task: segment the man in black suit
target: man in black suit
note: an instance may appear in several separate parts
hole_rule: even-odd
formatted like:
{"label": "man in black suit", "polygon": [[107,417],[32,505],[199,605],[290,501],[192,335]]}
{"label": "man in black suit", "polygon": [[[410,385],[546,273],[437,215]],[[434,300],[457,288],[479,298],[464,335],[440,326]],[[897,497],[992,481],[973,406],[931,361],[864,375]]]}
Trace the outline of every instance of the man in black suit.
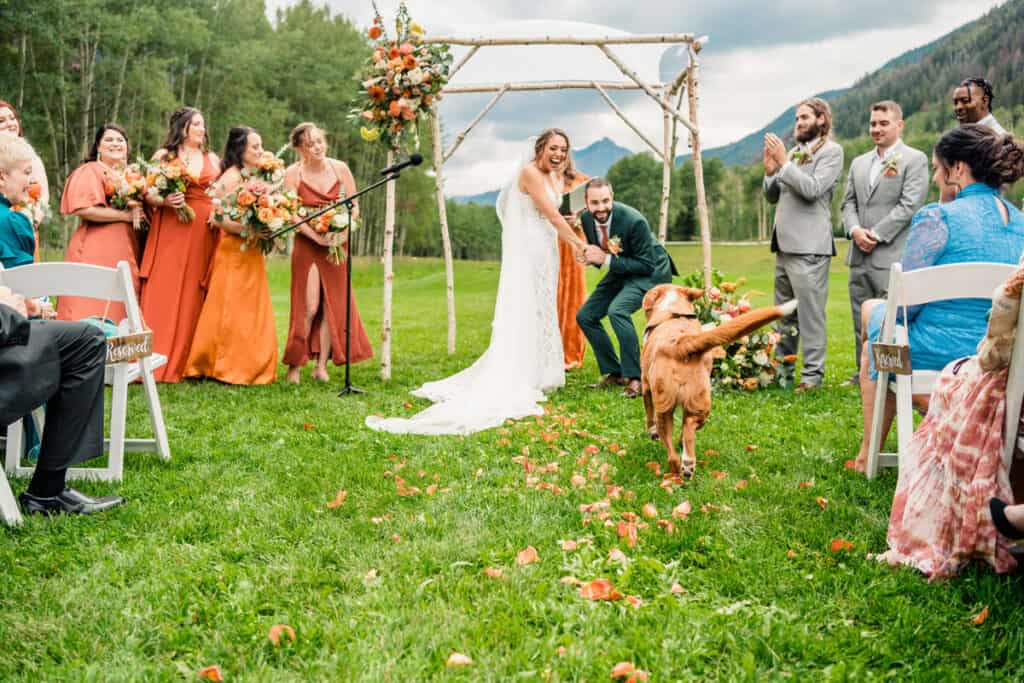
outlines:
{"label": "man in black suit", "polygon": [[27,320],[24,299],[3,288],[0,292],[0,427],[4,427],[45,403],[47,407],[46,422],[37,464],[27,491],[19,497],[23,512],[47,514],[61,513],[88,514],[108,509],[124,501],[119,497],[91,498],[66,486],[65,479],[69,467],[103,454],[105,339],[101,330],[87,323]]}

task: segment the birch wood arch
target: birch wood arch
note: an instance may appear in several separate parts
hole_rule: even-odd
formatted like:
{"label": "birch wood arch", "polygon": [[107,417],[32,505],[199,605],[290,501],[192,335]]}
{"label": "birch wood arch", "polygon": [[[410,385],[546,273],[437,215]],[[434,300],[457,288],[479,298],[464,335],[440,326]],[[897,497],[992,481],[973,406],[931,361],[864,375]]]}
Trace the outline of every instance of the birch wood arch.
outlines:
{"label": "birch wood arch", "polygon": [[[471,132],[508,92],[584,89],[596,91],[615,113],[646,145],[663,166],[658,238],[663,244],[667,237],[671,174],[679,137],[679,124],[690,134],[698,218],[702,244],[704,284],[711,287],[711,252],[710,223],[704,184],[698,115],[698,54],[703,42],[692,34],[674,33],[593,37],[553,36],[498,38],[468,38],[445,36],[424,38],[423,43],[468,46],[470,50],[450,69],[449,82],[483,47],[555,45],[597,48],[627,79],[615,82],[588,80],[489,83],[446,86],[440,94],[495,93],[483,110],[452,140],[447,149],[443,148],[438,104],[433,105],[431,116],[433,166],[446,274],[448,353],[455,353],[456,329],[453,259],[444,192],[443,167]],[[684,45],[688,56],[687,63],[670,83],[647,82],[624,62],[612,48],[618,45],[635,45],[639,44]],[[388,185],[385,218],[383,308],[382,323],[381,374],[383,381],[391,378],[391,352],[395,194],[393,184]],[[643,91],[663,112],[663,135],[660,145],[643,132],[612,99],[608,91]],[[395,162],[394,153],[389,151],[388,166]],[[688,104],[686,113],[681,109],[684,95]]]}

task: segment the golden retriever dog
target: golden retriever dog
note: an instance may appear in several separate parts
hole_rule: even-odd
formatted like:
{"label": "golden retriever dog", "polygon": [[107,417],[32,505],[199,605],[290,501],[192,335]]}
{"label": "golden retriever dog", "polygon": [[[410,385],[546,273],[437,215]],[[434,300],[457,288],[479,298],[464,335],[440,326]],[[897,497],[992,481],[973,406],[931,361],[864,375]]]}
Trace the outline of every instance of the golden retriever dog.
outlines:
{"label": "golden retriever dog", "polygon": [[[795,299],[781,305],[752,310],[704,332],[691,303],[705,294],[703,290],[668,284],[662,284],[648,291],[643,300],[642,306],[647,320],[641,357],[642,387],[648,431],[652,439],[662,441],[668,453],[668,463],[671,474],[692,478],[696,469],[695,432],[703,426],[711,411],[711,371],[715,351],[777,319],[790,315],[798,307]],[[677,405],[682,409],[680,443],[682,459],[673,446],[673,420]]]}

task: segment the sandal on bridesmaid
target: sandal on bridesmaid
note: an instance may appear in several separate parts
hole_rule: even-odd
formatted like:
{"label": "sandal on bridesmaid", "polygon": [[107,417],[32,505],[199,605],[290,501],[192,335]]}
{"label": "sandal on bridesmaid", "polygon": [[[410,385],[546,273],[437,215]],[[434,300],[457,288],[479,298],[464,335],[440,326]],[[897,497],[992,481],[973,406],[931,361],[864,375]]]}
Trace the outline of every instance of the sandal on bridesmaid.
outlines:
{"label": "sandal on bridesmaid", "polygon": [[1024,538],[1024,530],[1019,529],[1010,522],[1005,513],[1007,503],[997,498],[991,498],[989,503],[990,511],[994,524],[999,533],[1011,540],[1018,540]]}

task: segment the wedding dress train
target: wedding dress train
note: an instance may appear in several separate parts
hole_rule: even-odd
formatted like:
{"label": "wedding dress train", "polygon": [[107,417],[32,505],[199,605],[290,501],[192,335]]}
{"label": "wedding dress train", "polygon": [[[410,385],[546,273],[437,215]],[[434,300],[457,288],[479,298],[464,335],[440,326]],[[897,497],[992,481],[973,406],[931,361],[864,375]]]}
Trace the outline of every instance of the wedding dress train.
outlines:
{"label": "wedding dress train", "polygon": [[[496,207],[502,228],[502,262],[489,347],[479,359],[463,371],[442,380],[426,383],[412,394],[435,401],[433,405],[410,418],[367,417],[366,424],[372,429],[394,433],[429,434],[467,434],[499,426],[506,420],[543,413],[544,392],[562,387],[565,382],[562,347],[557,316],[557,294],[559,259],[555,229],[538,210],[531,197],[519,190],[518,176],[500,193]],[[558,204],[558,193],[549,184],[547,188],[553,203]]]}

